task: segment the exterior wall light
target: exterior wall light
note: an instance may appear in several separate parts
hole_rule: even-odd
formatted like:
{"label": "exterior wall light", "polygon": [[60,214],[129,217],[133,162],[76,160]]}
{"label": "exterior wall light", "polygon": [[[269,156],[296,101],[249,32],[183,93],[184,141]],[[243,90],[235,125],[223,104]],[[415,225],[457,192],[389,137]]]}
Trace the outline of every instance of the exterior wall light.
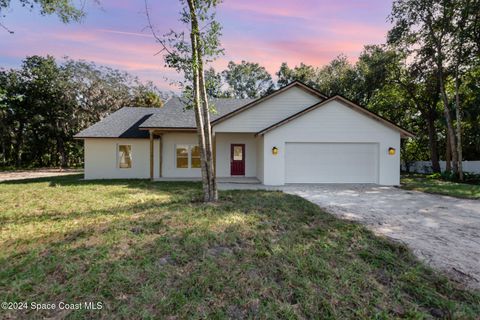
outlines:
{"label": "exterior wall light", "polygon": [[395,156],[396,150],[396,149],[392,147],[391,146],[388,150],[388,154],[393,156],[394,154]]}
{"label": "exterior wall light", "polygon": [[278,153],[278,149],[275,145],[272,149],[272,153],[273,155],[277,155]]}

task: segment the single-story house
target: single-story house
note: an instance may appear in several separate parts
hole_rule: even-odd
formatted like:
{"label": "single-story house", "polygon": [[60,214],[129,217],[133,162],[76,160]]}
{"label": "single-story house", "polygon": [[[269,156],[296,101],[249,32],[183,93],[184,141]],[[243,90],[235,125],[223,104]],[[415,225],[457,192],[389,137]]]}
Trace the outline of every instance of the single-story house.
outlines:
{"label": "single-story house", "polygon": [[[246,99],[214,99],[210,101],[217,110],[211,114],[214,149],[215,170],[217,178],[238,177],[255,178],[266,185],[283,185],[287,183],[373,183],[383,185],[398,185],[400,180],[400,138],[414,136],[410,132],[341,96],[328,97],[298,80],[270,94],[256,100]],[[186,110],[180,98],[170,98],[162,108],[146,108],[128,107],[120,109],[97,123],[77,134],[75,138],[84,140],[85,152],[85,179],[147,178],[160,180],[169,178],[197,179],[201,176],[199,151],[193,110]]]}

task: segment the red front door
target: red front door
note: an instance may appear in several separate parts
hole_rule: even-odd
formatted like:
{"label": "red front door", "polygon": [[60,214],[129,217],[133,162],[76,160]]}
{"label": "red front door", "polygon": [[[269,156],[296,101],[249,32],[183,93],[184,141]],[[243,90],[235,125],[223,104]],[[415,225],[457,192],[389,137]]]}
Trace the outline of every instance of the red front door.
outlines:
{"label": "red front door", "polygon": [[245,144],[232,144],[231,147],[231,174],[232,176],[237,175],[245,175]]}

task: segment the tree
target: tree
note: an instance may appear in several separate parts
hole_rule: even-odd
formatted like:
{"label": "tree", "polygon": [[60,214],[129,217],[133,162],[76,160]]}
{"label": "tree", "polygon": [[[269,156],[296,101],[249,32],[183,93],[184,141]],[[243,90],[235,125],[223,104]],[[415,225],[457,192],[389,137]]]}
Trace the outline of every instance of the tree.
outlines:
{"label": "tree", "polygon": [[146,14],[149,28],[156,40],[161,46],[161,52],[165,52],[164,58],[166,65],[184,74],[184,80],[180,84],[183,90],[183,96],[188,106],[194,109],[200,153],[203,191],[205,203],[219,200],[214,169],[212,143],[212,134],[210,120],[210,110],[205,73],[205,63],[224,53],[220,46],[219,38],[221,34],[221,26],[215,19],[215,8],[221,2],[217,0],[181,0],[182,9],[180,19],[188,33],[188,38],[183,31],[177,32],[172,30],[164,37],[159,37],[152,26],[147,2],[145,2]]}
{"label": "tree", "polygon": [[[416,65],[425,69],[432,65],[435,67],[439,84],[440,93],[443,104],[443,109],[448,131],[449,143],[450,150],[456,150],[456,145],[448,98],[445,85],[446,77],[446,49],[445,40],[448,34],[448,23],[451,18],[451,10],[444,5],[443,0],[430,0],[426,1],[418,0],[396,0],[393,5],[391,19],[394,23],[394,27],[389,33],[389,42],[394,45],[403,49],[404,52],[412,53]],[[454,171],[458,172],[457,154],[454,151]]]}
{"label": "tree", "polygon": [[[24,59],[21,68],[0,71],[0,157],[1,165],[30,166],[68,166],[82,164],[82,145],[73,139],[73,135],[121,107],[134,105],[139,102],[144,106],[159,106],[162,102],[158,98],[162,93],[151,83],[143,84],[136,78],[124,72],[81,61],[67,60],[59,63],[52,57],[31,56]],[[139,98],[145,92],[145,97]]]}
{"label": "tree", "polygon": [[277,82],[277,86],[280,87],[284,86],[296,80],[300,81],[310,86],[315,87],[317,86],[317,69],[312,66],[302,63],[301,62],[299,66],[295,66],[292,70],[285,61],[283,62],[279,70],[276,74],[278,78]]}
{"label": "tree", "polygon": [[205,81],[207,92],[208,98],[226,98],[230,97],[230,93],[226,90],[222,90],[225,84],[221,73],[217,73],[213,67],[211,67],[205,71]]}
{"label": "tree", "polygon": [[418,65],[428,65],[433,64],[436,69],[440,92],[449,140],[449,147],[452,152],[453,168],[454,173],[458,173],[458,156],[456,147],[455,134],[448,96],[446,90],[445,84],[447,75],[446,64],[448,63],[447,48],[447,40],[449,29],[449,24],[452,18],[452,6],[447,3],[453,3],[445,0],[396,0],[393,4],[391,19],[394,23],[394,27],[389,33],[389,42],[398,46],[403,46],[405,51],[414,53],[413,57]]}
{"label": "tree", "polygon": [[345,55],[340,55],[334,59],[327,65],[318,70],[317,79],[317,89],[328,96],[332,96],[338,94],[343,95],[350,99],[354,97],[353,88],[355,75],[352,66]]}
{"label": "tree", "polygon": [[24,93],[23,84],[20,78],[19,72],[15,71],[9,71],[2,70],[0,73],[0,86],[2,93],[0,97],[1,116],[0,127],[0,136],[2,147],[2,153],[3,165],[12,164],[19,164],[21,161],[19,143],[15,140],[24,136],[19,133],[24,131],[17,128],[24,125],[24,124],[27,119],[24,111],[17,112],[17,110],[24,110],[22,102],[23,101]]}
{"label": "tree", "polygon": [[[133,87],[133,93],[132,106],[139,107],[156,107],[158,108],[163,106],[162,94],[156,87],[152,82],[148,82],[145,84],[137,83],[139,84]],[[137,78],[135,82],[138,82]]]}
{"label": "tree", "polygon": [[[478,45],[478,26],[480,15],[479,10],[480,6],[478,0],[461,0],[457,1],[439,0],[395,0],[393,6],[391,17],[394,27],[389,33],[389,42],[397,46],[402,47],[404,51],[408,53],[417,65],[423,65],[423,68],[434,68],[437,74],[441,99],[449,144],[447,150],[451,152],[453,172],[463,180],[462,164],[462,113],[459,94],[461,82],[467,68],[466,67],[475,56],[471,54]],[[453,76],[454,90],[453,99],[448,93],[448,86]],[[456,122],[456,128],[453,121],[452,104],[455,108]]]}
{"label": "tree", "polygon": [[[85,13],[82,7],[78,7],[74,5],[72,0],[19,0],[19,2],[23,7],[30,8],[30,10],[34,9],[35,7],[39,7],[41,15],[47,15],[56,14],[60,18],[63,23],[68,23],[72,21],[80,21],[84,17]],[[6,16],[5,12],[10,6],[12,0],[0,0],[0,18],[4,17]],[[0,27],[4,28],[8,33],[15,33],[8,28],[0,22]]]}
{"label": "tree", "polygon": [[[440,172],[439,154],[438,150],[437,131],[436,123],[439,117],[438,107],[439,95],[439,84],[435,72],[429,71],[432,70],[416,63],[407,63],[408,55],[401,52],[388,49],[391,60],[386,66],[388,72],[386,81],[396,86],[400,96],[408,99],[400,110],[405,113],[406,117],[409,113],[412,119],[419,113],[421,120],[421,124],[416,131],[420,133],[426,131],[428,138],[428,148],[430,152],[430,158],[434,172]],[[395,104],[394,99],[390,103]]]}
{"label": "tree", "polygon": [[454,93],[456,117],[456,131],[458,162],[458,172],[460,180],[464,180],[462,161],[463,160],[462,139],[462,108],[460,94],[460,89],[461,83],[470,65],[471,61],[474,61],[479,52],[478,36],[475,35],[477,24],[480,24],[480,1],[470,0],[462,0],[453,8],[454,14],[454,18],[451,22],[451,35],[450,52],[454,77]]}
{"label": "tree", "polygon": [[472,61],[469,69],[465,74],[462,82],[460,86],[460,95],[462,98],[462,109],[463,113],[462,120],[462,133],[464,137],[462,146],[463,148],[462,152],[466,159],[480,159],[480,88],[480,57]]}
{"label": "tree", "polygon": [[272,78],[265,68],[256,63],[242,61],[238,64],[232,61],[228,63],[227,69],[222,72],[222,74],[230,88],[232,96],[238,98],[258,98],[268,93],[273,90],[273,83]]}

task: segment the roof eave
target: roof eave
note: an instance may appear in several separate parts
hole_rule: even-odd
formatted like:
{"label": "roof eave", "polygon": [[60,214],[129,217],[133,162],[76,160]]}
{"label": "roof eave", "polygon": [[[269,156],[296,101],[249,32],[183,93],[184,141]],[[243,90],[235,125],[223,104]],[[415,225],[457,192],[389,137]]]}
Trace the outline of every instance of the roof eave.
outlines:
{"label": "roof eave", "polygon": [[137,129],[145,131],[152,130],[170,130],[174,131],[179,130],[192,130],[196,131],[198,129],[195,127],[140,127]]}
{"label": "roof eave", "polygon": [[83,137],[73,137],[74,140],[94,139],[149,139],[146,137],[120,137],[102,136],[87,136]]}

